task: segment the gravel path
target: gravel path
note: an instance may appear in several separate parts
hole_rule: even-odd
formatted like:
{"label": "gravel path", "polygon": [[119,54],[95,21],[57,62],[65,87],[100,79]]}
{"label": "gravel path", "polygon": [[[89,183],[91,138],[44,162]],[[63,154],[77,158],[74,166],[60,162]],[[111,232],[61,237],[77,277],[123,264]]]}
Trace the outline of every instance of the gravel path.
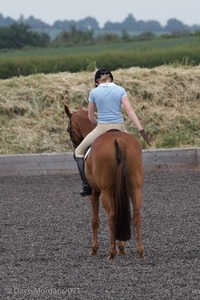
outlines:
{"label": "gravel path", "polygon": [[200,239],[199,235],[200,201],[200,172],[168,172],[146,172],[143,190],[143,203],[142,214],[143,218],[142,231],[146,260],[140,261],[136,256],[136,244],[134,238],[126,244],[126,256],[118,256],[112,261],[107,260],[109,245],[108,226],[105,212],[101,206],[100,215],[101,223],[99,233],[99,255],[93,258],[88,255],[91,244],[91,213],[90,204],[87,198],[81,198],[78,193],[80,182],[78,174],[69,175],[14,177],[0,177],[0,300],[15,299],[26,300],[39,299],[43,300],[50,299],[81,299],[94,300],[112,299],[163,300],[179,299],[181,300],[200,299]]}

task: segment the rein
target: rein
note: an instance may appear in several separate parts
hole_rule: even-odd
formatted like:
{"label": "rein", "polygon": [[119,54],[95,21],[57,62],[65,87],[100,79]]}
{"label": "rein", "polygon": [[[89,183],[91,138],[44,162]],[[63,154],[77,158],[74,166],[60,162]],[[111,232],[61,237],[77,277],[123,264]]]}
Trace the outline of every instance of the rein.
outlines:
{"label": "rein", "polygon": [[78,139],[78,138],[74,130],[73,129],[72,125],[71,120],[70,120],[67,130],[68,134],[69,132],[70,138],[74,147],[74,148],[78,148],[76,147],[80,144],[78,142],[77,143],[75,139],[76,137],[78,141]]}
{"label": "rein", "polygon": [[159,160],[163,162],[164,165],[168,170],[169,168],[166,162],[157,155],[150,151],[151,150],[145,149],[145,151],[149,152],[151,154],[155,157],[159,159]]}

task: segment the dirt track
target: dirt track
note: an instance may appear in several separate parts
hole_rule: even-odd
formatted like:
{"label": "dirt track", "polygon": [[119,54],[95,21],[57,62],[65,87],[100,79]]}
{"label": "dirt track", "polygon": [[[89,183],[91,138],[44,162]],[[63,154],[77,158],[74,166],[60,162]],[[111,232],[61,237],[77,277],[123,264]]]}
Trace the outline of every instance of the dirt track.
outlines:
{"label": "dirt track", "polygon": [[100,214],[101,222],[99,236],[99,255],[93,258],[88,255],[91,244],[91,213],[90,204],[87,198],[81,198],[78,193],[80,182],[78,175],[13,177],[0,177],[0,300],[12,299],[29,300],[36,299],[89,299],[93,300],[100,299],[135,299],[143,300],[200,299],[200,239],[199,235],[200,197],[200,172],[168,172],[146,173],[143,191],[143,206],[142,210],[143,220],[142,229],[146,260],[141,261],[136,258],[136,247],[134,239],[128,242],[126,248],[127,252],[126,256],[118,256],[111,262],[107,260],[109,245],[108,227],[105,213],[101,206]]}

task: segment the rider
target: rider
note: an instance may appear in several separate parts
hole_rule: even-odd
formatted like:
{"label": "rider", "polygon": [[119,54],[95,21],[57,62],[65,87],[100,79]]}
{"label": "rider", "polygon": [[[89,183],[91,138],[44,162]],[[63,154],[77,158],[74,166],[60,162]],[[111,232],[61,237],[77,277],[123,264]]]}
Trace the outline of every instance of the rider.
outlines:
{"label": "rider", "polygon": [[[144,130],[137,116],[128,99],[127,94],[124,88],[118,85],[113,82],[113,76],[111,72],[104,68],[100,68],[95,74],[95,86],[97,87],[92,89],[89,94],[88,117],[91,122],[97,125],[84,139],[75,150],[75,157],[79,171],[82,181],[82,185],[83,189],[80,193],[81,196],[87,196],[92,194],[91,188],[87,182],[84,172],[84,157],[85,153],[88,148],[97,137],[102,134],[111,129],[117,129],[124,132],[127,132],[124,123],[124,119],[122,115],[121,106],[123,105],[125,110],[127,114],[134,124],[147,144],[151,145],[151,140]],[[95,107],[96,105],[98,116],[98,120],[96,120],[95,115]]]}

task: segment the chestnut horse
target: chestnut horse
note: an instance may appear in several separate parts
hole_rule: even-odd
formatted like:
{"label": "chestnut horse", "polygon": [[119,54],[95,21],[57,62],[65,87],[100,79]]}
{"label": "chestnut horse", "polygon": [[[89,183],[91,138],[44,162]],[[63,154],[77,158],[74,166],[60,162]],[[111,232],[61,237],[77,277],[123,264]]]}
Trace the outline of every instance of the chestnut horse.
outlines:
{"label": "chestnut horse", "polygon": [[[130,202],[132,199],[133,209],[133,222],[137,235],[137,251],[140,258],[144,258],[144,250],[141,235],[141,213],[142,195],[141,191],[143,183],[142,149],[140,143],[132,134],[121,132],[117,130],[111,130],[97,137],[91,146],[91,149],[85,163],[85,175],[92,189],[92,194],[90,198],[92,209],[92,219],[93,237],[91,255],[97,255],[98,249],[98,230],[100,222],[99,217],[99,198],[101,193],[101,199],[108,216],[108,221],[110,232],[110,250],[109,259],[114,258],[117,253],[116,248],[116,240],[118,240],[118,247],[120,255],[125,253],[125,242],[131,238],[131,219]],[[87,111],[79,106],[76,112],[71,113],[68,107],[65,104],[65,111],[69,119],[68,132],[75,148],[77,147],[84,137],[96,126],[89,121]]]}

